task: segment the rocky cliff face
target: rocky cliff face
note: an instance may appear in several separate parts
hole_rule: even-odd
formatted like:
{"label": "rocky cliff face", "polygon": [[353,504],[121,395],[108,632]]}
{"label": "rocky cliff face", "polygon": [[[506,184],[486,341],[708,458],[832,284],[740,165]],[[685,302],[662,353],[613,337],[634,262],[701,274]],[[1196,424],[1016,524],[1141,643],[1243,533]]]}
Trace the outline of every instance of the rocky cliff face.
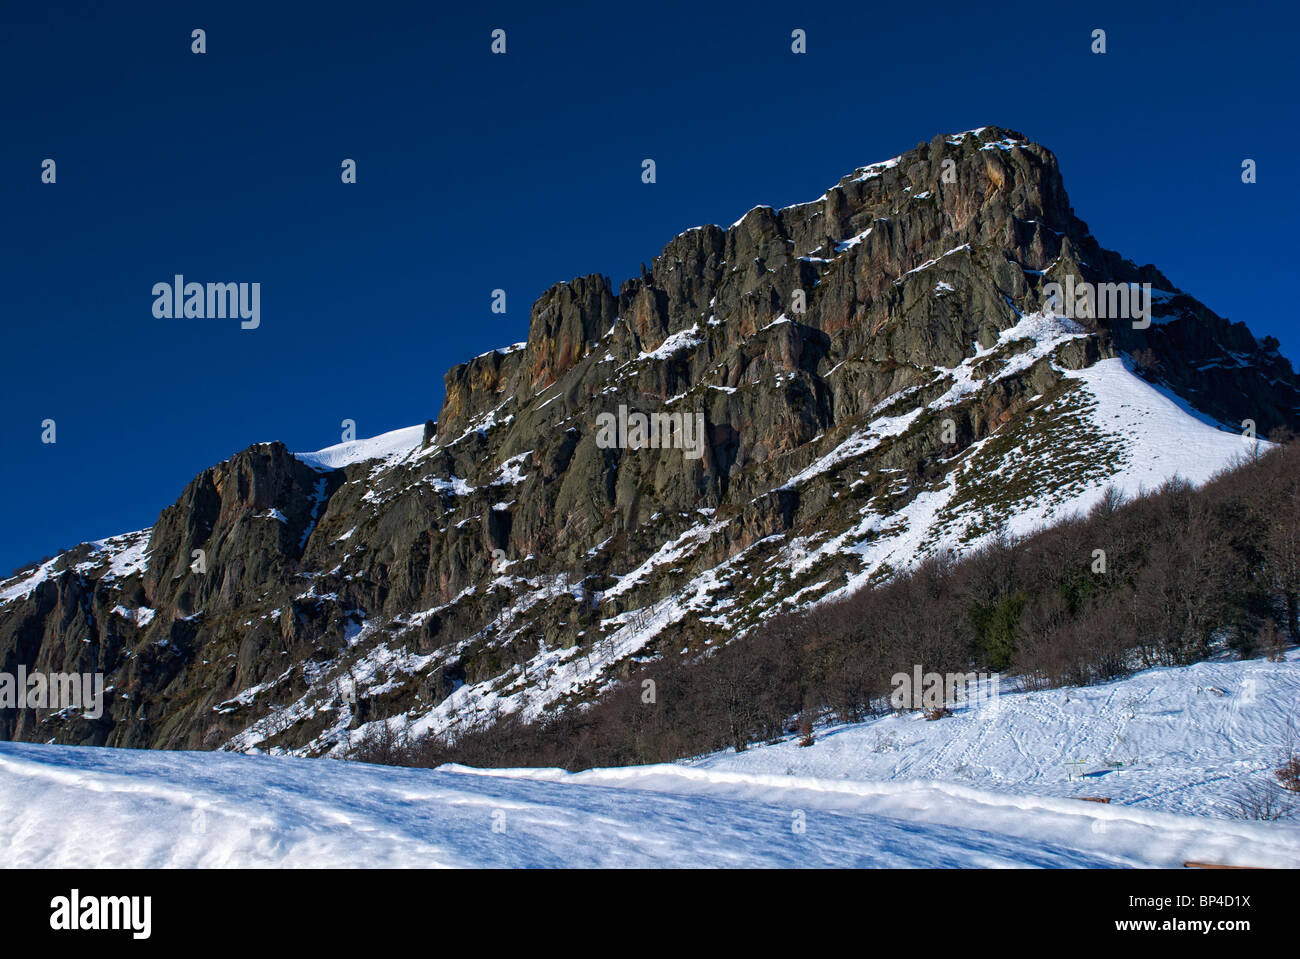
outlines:
{"label": "rocky cliff face", "polygon": [[[1188,405],[1235,430],[1251,419],[1260,434],[1300,422],[1300,382],[1275,345],[1214,314],[1160,274],[1100,247],[1070,207],[1053,154],[1010,131],[986,128],[936,139],[894,159],[854,171],[816,200],[781,210],[758,206],[728,228],[709,225],[685,231],[618,291],[601,275],[555,285],[532,305],[527,341],[451,369],[438,421],[349,449],[295,457],[279,444],[257,445],[200,474],[149,530],[82,546],[0,584],[0,671],[102,671],[109,689],[104,716],[0,709],[0,738],[164,748],[270,748],[324,754],[380,718],[443,729],[584,701],[666,645],[703,652],[774,612],[872,582],[936,549],[968,549],[990,536],[1056,520],[1093,501],[1108,482],[1133,485],[1223,464],[1245,448],[1236,432],[1217,433],[1176,408]],[[1046,310],[1048,284],[1152,284],[1151,325]],[[637,413],[675,415],[670,441],[641,449],[610,442],[602,426]],[[696,422],[703,430],[695,448],[679,448]],[[1177,459],[1180,444],[1196,450],[1197,464]]]}

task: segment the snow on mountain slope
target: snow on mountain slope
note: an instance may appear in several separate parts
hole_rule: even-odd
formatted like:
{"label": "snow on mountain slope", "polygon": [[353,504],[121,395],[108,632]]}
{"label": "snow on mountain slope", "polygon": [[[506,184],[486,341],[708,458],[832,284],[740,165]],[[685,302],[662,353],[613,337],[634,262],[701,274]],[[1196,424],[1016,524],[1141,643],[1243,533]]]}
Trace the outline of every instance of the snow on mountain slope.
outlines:
{"label": "snow on mountain slope", "polygon": [[1112,483],[1129,497],[1153,489],[1175,474],[1197,486],[1256,451],[1262,451],[1273,444],[1217,427],[1171,393],[1134,375],[1120,359],[1108,359],[1066,375],[1082,382],[1098,404],[1091,417],[1098,427],[1128,443],[1130,459],[1112,478]]}
{"label": "snow on mountain slope", "polygon": [[[956,455],[943,481],[917,492],[907,490],[908,478],[899,475],[901,506],[893,488],[840,511],[824,511],[819,528],[799,535],[779,534],[759,540],[719,564],[698,568],[667,596],[617,613],[613,606],[653,570],[689,568],[727,522],[707,513],[638,566],[627,569],[614,585],[591,597],[606,611],[592,647],[543,647],[527,662],[488,679],[463,685],[430,709],[403,718],[415,733],[472,727],[502,713],[537,718],[549,705],[576,694],[591,696],[615,681],[616,667],[687,617],[707,617],[738,636],[763,617],[865,587],[940,551],[969,552],[1005,530],[1021,536],[1089,510],[1112,484],[1131,497],[1178,476],[1199,485],[1250,453],[1256,442],[1215,426],[1114,358],[1077,370],[1059,368],[1067,387],[1048,397],[1036,397],[1027,411]],[[845,494],[873,467],[873,450],[884,441],[937,427],[921,413],[939,415],[992,381],[1019,374],[1082,334],[1070,319],[1031,313],[956,368],[934,370],[937,398],[918,408],[904,394],[879,404],[869,422],[837,443],[826,455],[797,470],[779,488],[790,489],[824,474]],[[398,638],[369,657],[384,663],[383,678],[365,662],[353,663],[352,675],[363,677],[358,692],[382,690],[402,678],[428,674],[474,644],[527,630],[530,615],[559,595],[586,596],[567,579],[504,577],[491,585],[517,594],[508,608],[484,629],[433,655],[408,656],[400,635],[419,626],[433,610],[387,624]],[[321,682],[226,743],[235,751],[262,746],[286,720],[305,721],[332,707],[334,676],[323,671]],[[372,479],[400,466],[405,453],[418,446],[417,427],[365,441],[367,453],[323,451],[315,456],[391,457],[372,469]],[[340,753],[367,733],[367,725],[349,729],[351,714],[345,706],[330,717],[305,753]],[[755,594],[745,605],[737,604],[732,584],[746,581]],[[829,563],[845,569],[838,580],[824,573]],[[381,621],[366,636],[381,636]]]}
{"label": "snow on mountain slope", "polygon": [[419,448],[423,438],[423,424],[391,431],[369,438],[345,442],[313,452],[293,453],[294,457],[310,466],[324,470],[337,469],[352,464],[374,459],[383,459],[387,461],[395,461]]}
{"label": "snow on mountain slope", "polygon": [[18,575],[0,584],[0,604],[21,598],[26,598],[41,583],[47,580],[56,567],[60,565],[63,557],[59,556],[42,563],[31,572]]}
{"label": "snow on mountain slope", "polygon": [[866,509],[860,524],[808,550],[800,562],[806,568],[828,551],[858,552],[862,570],[831,595],[843,595],[878,579],[882,571],[905,569],[943,549],[962,555],[1003,533],[1021,537],[1086,512],[1102,498],[1107,487],[1114,486],[1128,498],[1151,491],[1176,476],[1197,486],[1272,444],[1218,428],[1176,398],[1133,373],[1123,359],[1113,357],[1077,371],[1060,371],[1075,388],[1040,406],[1021,421],[971,445],[943,485],[923,492],[901,509],[887,513]]}
{"label": "snow on mountain slope", "polygon": [[[767,587],[772,599],[762,595],[752,606],[769,612],[808,604],[865,587],[892,571],[903,570],[940,551],[969,552],[1005,530],[1021,536],[1088,511],[1112,484],[1131,497],[1177,476],[1199,485],[1266,443],[1213,427],[1128,369],[1117,357],[1078,371],[1062,371],[1076,387],[1040,407],[1015,432],[1009,427],[969,447],[942,486],[922,492],[900,509],[879,508],[874,500],[863,506],[854,525],[840,529],[830,526],[804,537],[776,536],[780,550],[754,562],[743,552],[687,581],[675,594],[640,610],[604,620],[607,640],[577,669],[578,650],[545,650],[519,674],[549,677],[545,688],[496,683],[466,686],[414,725],[417,731],[471,725],[490,710],[521,712],[528,718],[582,684],[600,686],[606,665],[635,654],[661,632],[691,613],[726,618],[731,612],[726,588],[740,576]],[[830,454],[791,479],[786,486],[832,465],[844,467],[873,448],[880,437],[904,433],[916,417],[881,416]],[[1076,333],[1068,323],[1052,317],[1026,316],[1017,330],[1030,336],[1034,345],[1007,360],[1008,368],[1021,369]],[[774,602],[794,577],[810,573],[834,554],[854,555],[859,568],[837,589],[828,579],[811,583],[792,601]],[[719,525],[709,517],[677,540],[672,552],[673,562],[686,561]],[[960,367],[953,388],[931,407],[941,410],[964,392]],[[615,596],[640,574],[634,569],[603,598]],[[765,540],[746,551],[760,553]]]}
{"label": "snow on mountain slope", "polygon": [[[423,424],[387,432],[374,437],[341,443],[313,452],[293,454],[297,459],[318,470],[327,471],[370,460],[382,460],[377,469],[392,466],[420,448],[423,438]],[[101,572],[105,579],[124,578],[147,568],[147,557],[150,544],[150,530],[146,529],[84,544],[86,557],[74,563],[77,573]],[[0,582],[0,605],[30,596],[34,589],[53,575],[74,564],[70,554],[61,554],[32,569]],[[283,515],[277,510],[268,512],[268,517],[283,519]],[[303,544],[310,533],[309,529],[303,532]]]}
{"label": "snow on mountain slope", "polygon": [[1300,651],[1292,651],[1281,664],[1258,660],[1200,663],[1189,667],[1149,669],[1119,681],[1083,688],[1071,687],[1026,693],[1005,691],[988,702],[955,706],[953,716],[928,722],[918,713],[892,714],[872,722],[827,727],[808,748],[791,741],[705,757],[689,764],[698,770],[878,783],[928,781],[1025,797],[1109,797],[1112,809],[1156,811],[1226,819],[1240,813],[1236,800],[1254,784],[1272,784],[1272,771],[1281,766],[1289,749],[1300,749]]}
{"label": "snow on mountain slope", "polygon": [[75,557],[69,553],[62,553],[7,580],[0,580],[0,606],[17,599],[26,599],[35,588],[59,572],[71,567],[78,573],[97,572],[107,581],[126,577],[145,570],[151,530],[146,529],[84,544]]}

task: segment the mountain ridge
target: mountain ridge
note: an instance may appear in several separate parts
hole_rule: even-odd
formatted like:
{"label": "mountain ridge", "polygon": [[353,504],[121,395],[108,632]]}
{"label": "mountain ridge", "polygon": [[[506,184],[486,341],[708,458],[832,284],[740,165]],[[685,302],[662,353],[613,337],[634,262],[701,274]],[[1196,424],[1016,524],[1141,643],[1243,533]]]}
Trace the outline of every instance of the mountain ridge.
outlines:
{"label": "mountain ridge", "polygon": [[[295,456],[282,443],[257,444],[202,472],[149,530],[83,545],[0,585],[0,665],[106,670],[112,700],[102,719],[0,711],[0,736],[96,744],[337,752],[370,722],[399,716],[416,728],[452,728],[587,700],[665,642],[700,652],[739,635],[770,612],[868,584],[935,549],[970,548],[1026,515],[1046,521],[1084,506],[1127,468],[1156,483],[1172,469],[1214,471],[1248,448],[1237,435],[1199,433],[1135,384],[1151,383],[1220,424],[1253,420],[1258,433],[1300,426],[1300,381],[1273,344],[1214,314],[1159,273],[1102,248],[1071,209],[1053,154],[1012,131],[987,127],[935,139],[895,158],[856,169],[816,200],[784,208],[754,207],[729,228],[704,225],[680,233],[616,294],[608,277],[585,275],[547,289],[532,306],[527,340],[452,367],[436,422]],[[674,449],[604,449],[596,441],[595,418],[620,408],[701,415],[708,435],[698,463]],[[1043,286],[1068,276],[1090,283],[1149,283],[1157,291],[1148,329],[1046,311]],[[1167,448],[1155,467],[1141,420],[1155,416],[1177,440],[1193,436],[1197,463]],[[1097,418],[1123,421],[1113,434]]]}

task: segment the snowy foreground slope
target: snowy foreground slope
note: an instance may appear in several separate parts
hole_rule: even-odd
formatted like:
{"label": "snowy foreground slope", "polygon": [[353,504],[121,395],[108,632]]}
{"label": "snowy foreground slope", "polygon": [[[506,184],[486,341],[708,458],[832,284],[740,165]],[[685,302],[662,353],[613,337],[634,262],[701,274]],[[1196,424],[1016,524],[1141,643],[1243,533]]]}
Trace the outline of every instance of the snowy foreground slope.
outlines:
{"label": "snowy foreground slope", "polygon": [[[1292,651],[1285,662],[1250,661],[1204,662],[1189,667],[1148,669],[1123,680],[1089,687],[1070,687],[1027,693],[1004,693],[986,703],[956,707],[952,716],[929,722],[918,713],[891,714],[876,721],[821,729],[813,746],[801,748],[794,739],[744,752],[712,755],[690,764],[702,770],[892,783],[920,780],[1041,797],[1093,797],[1110,799],[1111,806],[1226,819],[1241,815],[1238,799],[1254,786],[1273,782],[1272,771],[1282,765],[1288,748],[1300,752],[1300,653]],[[1300,796],[1296,796],[1297,819],[1300,827]]]}
{"label": "snowy foreground slope", "polygon": [[[1178,867],[1188,860],[1237,865],[1300,867],[1300,826],[1226,819],[1223,803],[1240,786],[1274,767],[1300,692],[1300,660],[1283,663],[1239,662],[1152,671],[1094,688],[1002,695],[997,702],[932,723],[908,715],[822,731],[813,747],[784,743],[682,764],[565,773],[557,770],[412,770],[279,756],[115,750],[0,743],[0,866],[741,866],[905,866]],[[1067,779],[1066,759],[1083,761],[1084,778]],[[1069,797],[1110,796],[1109,806]]]}

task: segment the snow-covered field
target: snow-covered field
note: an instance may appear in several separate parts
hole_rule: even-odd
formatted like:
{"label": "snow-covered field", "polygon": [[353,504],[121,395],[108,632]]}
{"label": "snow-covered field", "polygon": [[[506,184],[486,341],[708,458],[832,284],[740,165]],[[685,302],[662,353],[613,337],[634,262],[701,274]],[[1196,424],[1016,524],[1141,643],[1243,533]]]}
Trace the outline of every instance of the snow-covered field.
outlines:
{"label": "snow-covered field", "polygon": [[[690,763],[695,769],[814,778],[829,781],[901,782],[923,780],[1036,797],[1109,797],[1112,806],[1224,819],[1240,815],[1238,799],[1251,785],[1270,779],[1289,748],[1300,753],[1300,652],[1293,651],[1282,664],[1261,660],[1205,662],[1188,667],[1150,669],[1113,683],[1026,693],[1002,691],[999,697],[973,706],[957,705],[952,716],[930,722],[917,712],[892,714],[872,722],[824,727],[811,747],[799,747],[796,739],[735,753],[716,754]],[[1296,824],[1300,828],[1300,796],[1295,796]]]}
{"label": "snow-covered field", "polygon": [[[411,770],[288,757],[95,749],[23,744],[0,744],[0,866],[605,866],[911,866],[1176,867],[1189,860],[1240,865],[1300,867],[1300,825],[1231,819],[1228,804],[1237,791],[1278,765],[1300,690],[1300,656],[1282,663],[1226,662],[1150,671],[1104,686],[1024,694],[1004,692],[997,700],[931,723],[910,714],[821,730],[813,747],[781,743],[679,764],[566,773],[556,770]],[[1110,805],[1081,801],[1078,796],[1109,797]]]}

